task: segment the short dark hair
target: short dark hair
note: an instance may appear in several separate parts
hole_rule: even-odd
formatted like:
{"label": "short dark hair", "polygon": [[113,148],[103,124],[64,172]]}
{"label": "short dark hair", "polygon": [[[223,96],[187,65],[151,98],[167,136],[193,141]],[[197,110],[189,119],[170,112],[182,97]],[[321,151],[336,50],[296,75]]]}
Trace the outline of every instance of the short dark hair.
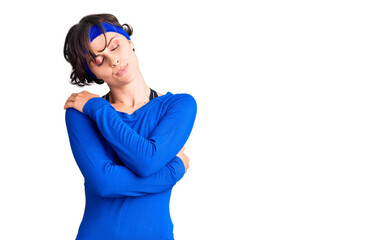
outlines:
{"label": "short dark hair", "polygon": [[97,57],[89,47],[90,42],[89,39],[88,32],[91,26],[97,25],[103,33],[107,44],[107,41],[104,29],[101,24],[103,22],[110,23],[117,26],[122,28],[131,36],[133,32],[133,28],[127,24],[120,24],[118,20],[114,15],[108,14],[91,14],[93,15],[88,15],[82,18],[79,23],[72,26],[68,32],[66,37],[63,51],[65,59],[70,63],[72,67],[72,71],[70,75],[71,80],[70,83],[75,85],[82,86],[89,85],[93,82],[98,84],[102,84],[105,82],[103,80],[95,78],[96,77],[90,75],[86,70],[86,58],[90,58],[94,59]]}

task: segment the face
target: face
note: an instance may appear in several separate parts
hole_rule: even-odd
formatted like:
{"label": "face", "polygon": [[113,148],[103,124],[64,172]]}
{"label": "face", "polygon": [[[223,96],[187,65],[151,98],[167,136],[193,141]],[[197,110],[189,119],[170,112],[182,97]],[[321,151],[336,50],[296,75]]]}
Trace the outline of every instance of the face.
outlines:
{"label": "face", "polygon": [[136,76],[139,70],[138,67],[138,60],[133,50],[134,46],[132,41],[129,40],[124,36],[115,32],[106,32],[107,44],[105,46],[105,38],[103,34],[95,38],[90,44],[92,51],[97,55],[96,59],[87,59],[88,66],[98,79],[102,79],[110,86],[119,86],[131,82]]}

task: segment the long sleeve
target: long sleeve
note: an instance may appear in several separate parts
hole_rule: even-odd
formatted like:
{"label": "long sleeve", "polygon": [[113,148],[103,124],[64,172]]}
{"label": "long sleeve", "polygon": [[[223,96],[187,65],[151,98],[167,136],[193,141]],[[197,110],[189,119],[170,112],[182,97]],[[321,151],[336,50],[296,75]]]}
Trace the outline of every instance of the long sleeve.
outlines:
{"label": "long sleeve", "polygon": [[81,172],[85,179],[85,184],[89,186],[97,195],[104,197],[140,196],[145,194],[162,192],[170,189],[183,177],[185,170],[182,160],[176,156],[165,166],[153,175],[146,177],[139,177],[125,166],[115,164],[107,155],[99,132],[94,123],[89,117],[73,108],[66,109],[65,117],[67,130],[69,137],[70,144],[74,157]]}
{"label": "long sleeve", "polygon": [[190,94],[178,94],[169,102],[165,103],[166,111],[164,115],[152,132],[148,138],[144,138],[124,122],[111,104],[102,98],[99,97],[91,98],[84,106],[82,111],[95,121],[99,130],[103,136],[111,145],[116,152],[123,163],[137,174],[141,176],[149,176],[155,173],[169,162],[182,148],[186,142],[190,134],[193,127],[197,110],[196,100]]}

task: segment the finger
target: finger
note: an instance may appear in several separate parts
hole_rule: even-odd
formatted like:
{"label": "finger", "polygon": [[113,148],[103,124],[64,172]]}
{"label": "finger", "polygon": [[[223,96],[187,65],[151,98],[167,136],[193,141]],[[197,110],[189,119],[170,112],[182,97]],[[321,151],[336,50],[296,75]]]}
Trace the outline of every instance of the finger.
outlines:
{"label": "finger", "polygon": [[65,103],[64,108],[65,109],[74,107],[74,102],[70,100],[69,100]]}
{"label": "finger", "polygon": [[69,107],[69,103],[67,103],[64,105],[64,109],[70,108]]}
{"label": "finger", "polygon": [[75,102],[79,96],[79,94],[77,93],[73,93],[69,98],[70,101]]}
{"label": "finger", "polygon": [[65,105],[71,102],[75,102],[74,101],[72,97],[70,97],[66,100]]}
{"label": "finger", "polygon": [[74,101],[75,95],[77,94],[74,93],[72,94],[68,97],[68,98],[66,102],[73,101]]}
{"label": "finger", "polygon": [[69,98],[68,98],[64,105],[64,109],[68,108],[67,107],[68,101],[69,103]]}

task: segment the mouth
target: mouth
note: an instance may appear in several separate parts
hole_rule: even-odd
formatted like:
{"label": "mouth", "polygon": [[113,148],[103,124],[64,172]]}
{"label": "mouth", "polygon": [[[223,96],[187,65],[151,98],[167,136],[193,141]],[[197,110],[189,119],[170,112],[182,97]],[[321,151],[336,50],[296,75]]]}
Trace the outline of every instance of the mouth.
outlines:
{"label": "mouth", "polygon": [[114,75],[121,76],[127,71],[128,65],[127,63],[127,65],[120,69],[120,70]]}

